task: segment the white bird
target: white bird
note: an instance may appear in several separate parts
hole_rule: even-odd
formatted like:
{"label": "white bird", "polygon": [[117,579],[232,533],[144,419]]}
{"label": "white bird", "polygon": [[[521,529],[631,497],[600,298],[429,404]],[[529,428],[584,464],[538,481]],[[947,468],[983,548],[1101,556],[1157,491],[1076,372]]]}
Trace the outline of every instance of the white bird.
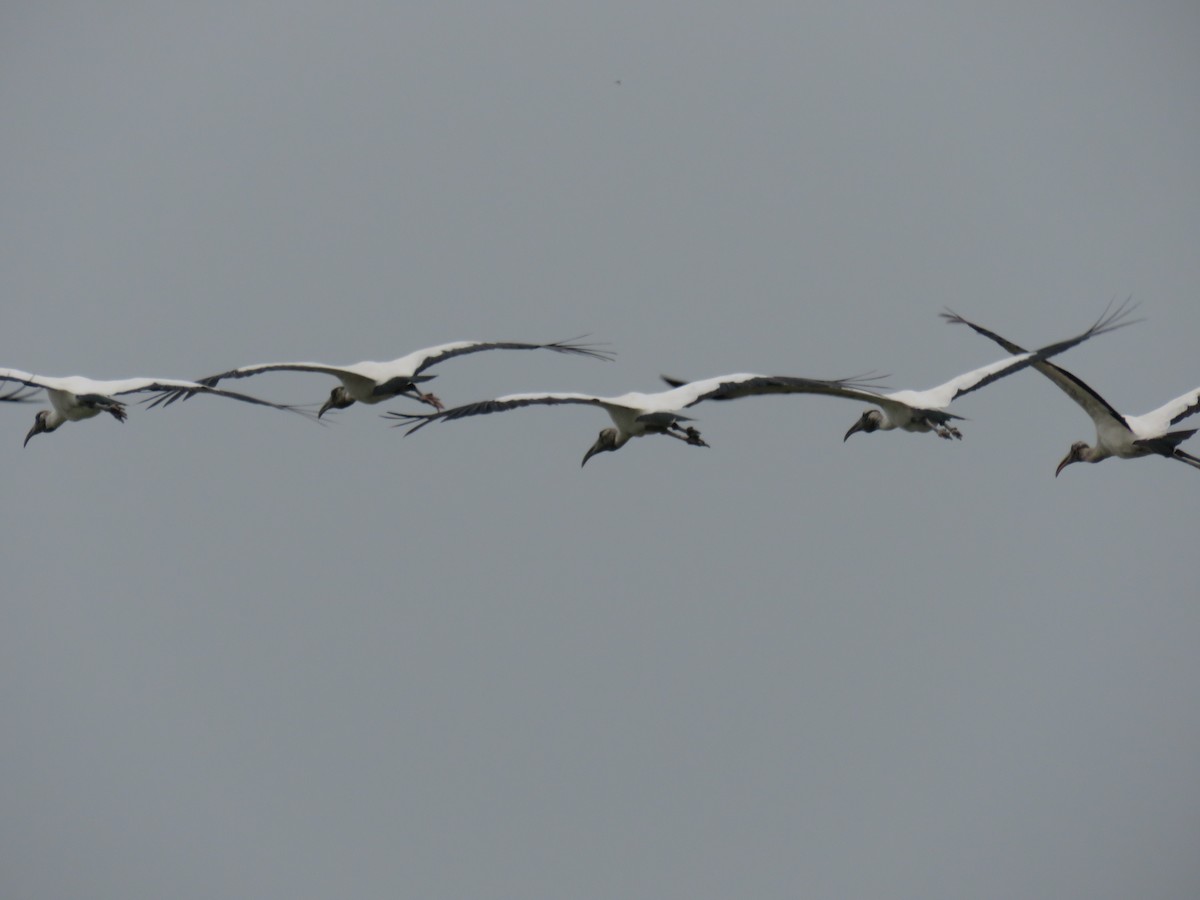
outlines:
{"label": "white bird", "polygon": [[290,406],[276,404],[243,394],[216,389],[195,382],[173,379],[135,378],[120,380],[99,381],[81,376],[57,377],[43,376],[12,369],[0,368],[0,381],[14,382],[46,391],[52,408],[37,411],[34,425],[25,438],[24,445],[36,434],[53,432],[66,422],[85,420],[105,411],[122,423],[127,419],[125,404],[115,399],[116,396],[137,393],[159,394],[161,401],[164,391],[172,395],[203,393],[221,396],[307,415],[311,414]]}
{"label": "white bird", "polygon": [[[1200,410],[1200,388],[1196,388],[1141,416],[1122,415],[1093,389],[1072,373],[1046,361],[1033,362],[1034,367],[1052,381],[1091,417],[1096,427],[1096,443],[1093,447],[1082,441],[1075,442],[1056,469],[1055,477],[1068,465],[1077,462],[1097,463],[1111,456],[1126,459],[1155,455],[1178,460],[1200,469],[1200,459],[1180,449],[1178,445],[1195,434],[1197,429],[1171,430],[1174,426]],[[1016,344],[949,311],[941,315],[952,323],[963,324],[1014,353],[1024,352]]]}
{"label": "white bird", "polygon": [[[923,391],[903,390],[883,394],[854,385],[845,385],[834,382],[812,388],[811,392],[869,402],[879,408],[867,409],[845,434],[843,440],[857,432],[891,431],[895,429],[923,433],[932,431],[944,439],[961,439],[962,435],[950,421],[963,418],[945,411],[953,400],[1064,351],[1091,338],[1131,323],[1122,320],[1133,310],[1126,303],[1111,313],[1107,311],[1086,331],[1079,335],[1044,347],[1032,352],[1022,350],[1013,355],[958,376],[942,384]],[[666,384],[677,385],[683,382],[662,375]]]}
{"label": "white bird", "polygon": [[[542,344],[511,342],[459,341],[422,349],[388,362],[365,361],[342,366],[308,362],[253,364],[199,379],[199,383],[212,387],[226,378],[241,378],[272,371],[294,371],[323,373],[335,376],[342,383],[331,391],[330,396],[318,412],[318,418],[330,409],[343,409],[357,402],[373,404],[399,396],[406,396],[432,406],[439,410],[443,409],[443,403],[431,393],[422,393],[417,385],[437,376],[420,374],[430,367],[451,357],[494,349],[527,350],[541,349],[611,361],[613,354],[582,343],[575,339]],[[175,396],[166,402],[174,402]]]}
{"label": "white bird", "polygon": [[793,377],[738,373],[682,384],[670,390],[656,393],[631,392],[614,398],[578,393],[526,393],[509,395],[430,414],[386,413],[385,417],[401,420],[399,424],[417,423],[406,434],[411,434],[436,419],[451,420],[534,405],[581,404],[599,406],[607,412],[615,427],[605,428],[583,458],[581,467],[596,453],[618,450],[632,438],[652,434],[667,435],[695,446],[709,447],[694,427],[679,424],[691,420],[679,412],[708,399],[730,399],[761,394],[822,392],[834,388],[851,389],[853,385],[864,383],[856,380],[824,381]]}

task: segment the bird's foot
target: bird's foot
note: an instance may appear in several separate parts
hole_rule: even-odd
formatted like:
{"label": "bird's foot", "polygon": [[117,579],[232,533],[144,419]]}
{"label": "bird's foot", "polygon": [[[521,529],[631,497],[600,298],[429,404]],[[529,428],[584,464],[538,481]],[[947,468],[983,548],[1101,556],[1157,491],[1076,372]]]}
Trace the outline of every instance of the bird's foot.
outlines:
{"label": "bird's foot", "polygon": [[933,426],[938,436],[944,439],[949,440],[957,439],[961,440],[962,436],[958,429],[952,426],[937,424]]}
{"label": "bird's foot", "polygon": [[444,406],[441,400],[430,392],[425,394],[420,394],[419,397],[420,401],[435,408],[439,412],[444,411]]}
{"label": "bird's foot", "polygon": [[689,426],[683,430],[686,437],[686,442],[692,445],[706,447],[710,446],[701,438],[700,432],[693,427]]}

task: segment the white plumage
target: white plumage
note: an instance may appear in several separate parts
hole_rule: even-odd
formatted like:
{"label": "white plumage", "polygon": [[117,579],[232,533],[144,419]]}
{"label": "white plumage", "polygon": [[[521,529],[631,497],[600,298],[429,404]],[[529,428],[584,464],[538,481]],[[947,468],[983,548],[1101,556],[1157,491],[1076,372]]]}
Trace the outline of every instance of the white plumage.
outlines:
{"label": "white plumage", "polygon": [[[810,392],[868,402],[878,408],[866,410],[844,436],[843,441],[856,432],[888,431],[898,429],[913,432],[933,432],[946,439],[961,438],[961,433],[950,422],[962,418],[944,411],[953,400],[1065,351],[1089,339],[1132,323],[1124,320],[1132,308],[1125,304],[1110,312],[1106,311],[1086,332],[1031,352],[1018,348],[1013,355],[957,376],[942,384],[923,391],[908,390],[880,393],[857,386],[832,382],[811,388]],[[663,376],[668,384],[677,385],[683,382]]]}
{"label": "white plumage", "polygon": [[444,408],[441,401],[431,393],[422,393],[417,385],[436,376],[421,374],[430,367],[455,356],[496,349],[525,350],[544,349],[567,354],[586,356],[607,361],[614,355],[574,339],[543,344],[510,342],[456,341],[419,350],[387,362],[364,361],[347,365],[333,365],[311,362],[293,362],[252,364],[199,379],[199,383],[212,386],[227,378],[241,378],[273,371],[292,371],[322,373],[336,377],[342,383],[331,391],[329,398],[318,412],[318,418],[330,409],[343,409],[355,403],[375,404],[398,396],[406,396],[440,409]]}
{"label": "white plumage", "polygon": [[25,445],[36,434],[53,432],[66,422],[86,420],[105,411],[122,423],[127,417],[124,403],[114,399],[118,396],[136,393],[160,394],[158,402],[166,395],[176,396],[206,393],[279,409],[306,414],[293,407],[268,402],[243,394],[215,389],[205,385],[185,380],[156,378],[136,378],[102,381],[80,376],[55,377],[38,375],[14,369],[0,368],[0,380],[46,390],[51,408],[40,410],[35,417],[35,424],[25,437]]}
{"label": "white plumage", "polygon": [[[1110,457],[1129,458],[1157,455],[1178,460],[1200,469],[1200,459],[1180,449],[1177,445],[1195,434],[1198,429],[1176,429],[1172,428],[1200,410],[1200,388],[1196,388],[1141,416],[1129,416],[1121,414],[1093,389],[1072,373],[1044,360],[1039,360],[1032,365],[1055,384],[1089,415],[1096,427],[1096,442],[1093,447],[1082,441],[1075,442],[1055,470],[1056,477],[1067,465],[1077,462],[1099,462]],[[989,338],[1010,352],[1023,352],[1018,345],[952,312],[942,314],[952,323],[966,325],[978,333]]]}
{"label": "white plumage", "polygon": [[677,385],[671,390],[655,393],[633,392],[613,397],[576,393],[553,392],[512,394],[428,415],[393,413],[385,414],[403,424],[417,423],[407,433],[413,433],[436,419],[452,420],[534,405],[582,404],[602,407],[607,412],[615,427],[602,430],[597,440],[584,456],[581,466],[597,453],[619,449],[632,438],[650,434],[668,435],[695,446],[708,446],[694,427],[679,424],[690,420],[680,412],[705,400],[715,399],[728,400],[747,396],[780,393],[826,393],[838,390],[853,390],[861,383],[853,380],[825,381],[787,376],[773,376],[748,373],[738,373]]}

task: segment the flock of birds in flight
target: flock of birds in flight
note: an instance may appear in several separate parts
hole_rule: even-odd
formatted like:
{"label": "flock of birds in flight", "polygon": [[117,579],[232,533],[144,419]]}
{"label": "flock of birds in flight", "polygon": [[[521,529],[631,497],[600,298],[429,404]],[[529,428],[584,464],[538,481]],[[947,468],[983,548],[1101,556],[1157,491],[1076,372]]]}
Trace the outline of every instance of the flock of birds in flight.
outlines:
{"label": "flock of birds in flight", "polygon": [[138,378],[103,382],[79,376],[49,377],[0,367],[0,381],[18,385],[0,396],[0,402],[31,402],[38,389],[46,390],[51,408],[38,411],[24,444],[37,434],[53,432],[66,422],[85,420],[105,412],[122,422],[128,417],[119,396],[146,393],[150,408],[205,393],[311,416],[311,408],[277,403],[217,387],[220,382],[279,370],[331,374],[340,382],[314,416],[318,420],[329,410],[405,397],[434,408],[432,413],[389,412],[384,415],[412,433],[436,421],[448,421],[535,405],[585,404],[605,409],[614,426],[602,430],[580,465],[598,453],[618,450],[632,438],[654,434],[670,436],[693,446],[708,447],[683,411],[705,400],[728,400],[747,396],[783,393],[818,394],[855,400],[871,404],[844,435],[899,429],[912,432],[932,432],[945,439],[961,439],[954,414],[945,411],[953,400],[1030,366],[1037,369],[1091,416],[1096,428],[1096,443],[1076,442],[1057,467],[1056,475],[1070,463],[1158,455],[1200,468],[1200,459],[1178,447],[1198,430],[1175,428],[1182,420],[1200,411],[1199,387],[1142,416],[1124,416],[1075,375],[1048,360],[1093,337],[1133,323],[1127,318],[1135,307],[1127,301],[1114,309],[1108,308],[1087,331],[1068,339],[1030,351],[950,311],[941,315],[951,323],[965,325],[1000,345],[1010,355],[924,391],[905,390],[881,393],[875,376],[831,380],[741,373],[688,382],[662,376],[670,389],[655,393],[630,393],[614,397],[558,392],[513,394],[447,409],[439,398],[422,390],[430,367],[456,356],[488,350],[544,350],[608,361],[614,354],[575,339],[550,343],[460,341],[424,349],[388,362],[366,361],[344,366],[305,362],[252,364],[195,380]]}

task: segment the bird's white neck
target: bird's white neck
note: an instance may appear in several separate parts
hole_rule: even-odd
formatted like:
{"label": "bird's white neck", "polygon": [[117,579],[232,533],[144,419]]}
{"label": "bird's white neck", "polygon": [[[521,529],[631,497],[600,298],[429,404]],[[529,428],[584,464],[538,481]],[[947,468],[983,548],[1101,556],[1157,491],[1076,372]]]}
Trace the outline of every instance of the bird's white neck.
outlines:
{"label": "bird's white neck", "polygon": [[69,420],[66,416],[56,408],[52,408],[48,410],[44,420],[44,431],[48,433],[54,431]]}

